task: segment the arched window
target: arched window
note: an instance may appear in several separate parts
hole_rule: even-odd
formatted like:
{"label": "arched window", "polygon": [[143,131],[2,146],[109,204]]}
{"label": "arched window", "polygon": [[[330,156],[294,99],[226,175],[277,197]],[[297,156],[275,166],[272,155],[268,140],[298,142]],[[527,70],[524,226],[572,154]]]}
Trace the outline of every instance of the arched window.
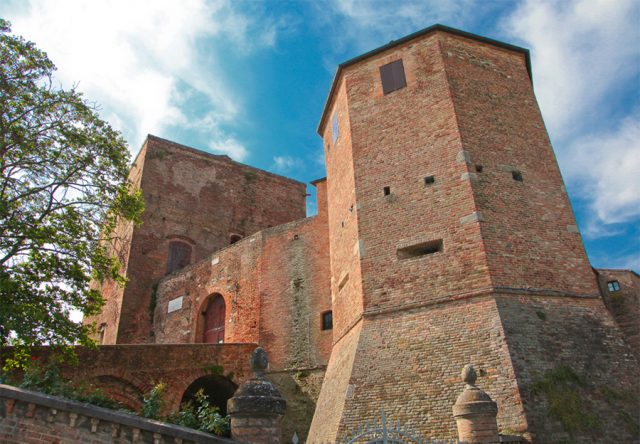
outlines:
{"label": "arched window", "polygon": [[187,243],[179,241],[171,241],[169,244],[169,250],[167,270],[167,274],[170,274],[185,267],[191,263],[192,247]]}
{"label": "arched window", "polygon": [[242,236],[238,234],[232,234],[230,237],[230,244],[233,244],[237,242],[242,239]]}
{"label": "arched window", "polygon": [[210,298],[203,313],[204,318],[203,339],[203,343],[223,343],[224,341],[226,308],[224,300],[222,296],[217,294]]}

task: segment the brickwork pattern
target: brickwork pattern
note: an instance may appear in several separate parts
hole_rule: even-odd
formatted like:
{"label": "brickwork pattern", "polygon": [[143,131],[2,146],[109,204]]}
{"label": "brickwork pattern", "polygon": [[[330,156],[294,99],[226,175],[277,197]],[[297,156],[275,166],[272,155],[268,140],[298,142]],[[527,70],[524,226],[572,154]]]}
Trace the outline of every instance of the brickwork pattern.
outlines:
{"label": "brickwork pattern", "polygon": [[[611,313],[619,326],[624,335],[627,342],[636,356],[636,360],[640,361],[640,278],[637,273],[629,270],[621,270],[597,269],[596,273],[604,304]],[[620,289],[616,291],[609,290],[607,284],[616,280],[619,284]]]}
{"label": "brickwork pattern", "polygon": [[[146,207],[142,216],[143,224],[133,230],[127,274],[129,281],[122,297],[120,317],[115,325],[110,319],[99,319],[99,323],[108,321],[107,330],[118,326],[117,343],[138,343],[153,342],[151,319],[153,312],[153,287],[167,273],[168,247],[172,240],[184,241],[193,247],[192,262],[197,262],[229,244],[231,235],[247,236],[267,227],[279,225],[305,216],[305,184],[234,162],[226,156],[212,155],[149,135],[131,175],[139,175]],[[109,332],[104,339],[112,339],[113,333]],[[106,305],[119,305],[109,301]]]}
{"label": "brickwork pattern", "polygon": [[0,441],[9,444],[79,443],[96,444],[140,443],[155,444],[230,443],[235,442],[190,429],[146,419],[85,404],[18,389],[0,384]]}

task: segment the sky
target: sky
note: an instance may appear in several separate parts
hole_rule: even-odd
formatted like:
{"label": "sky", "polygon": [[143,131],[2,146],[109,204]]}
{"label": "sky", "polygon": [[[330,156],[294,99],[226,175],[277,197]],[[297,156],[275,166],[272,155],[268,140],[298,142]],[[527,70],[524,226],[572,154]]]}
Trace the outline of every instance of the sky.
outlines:
{"label": "sky", "polygon": [[[306,182],[325,176],[322,143],[315,131],[337,64],[413,32],[438,23],[530,49],[534,88],[562,172],[590,260],[596,268],[624,268],[640,271],[640,0],[398,0],[394,1],[334,0],[301,1],[116,0],[0,0],[0,16],[12,22],[13,32],[35,42],[58,66],[56,79],[64,89],[76,85],[86,98],[101,105],[100,115],[123,134],[135,156],[148,133],[217,154],[226,154],[238,161]],[[309,198],[308,213],[315,213],[315,199]]]}

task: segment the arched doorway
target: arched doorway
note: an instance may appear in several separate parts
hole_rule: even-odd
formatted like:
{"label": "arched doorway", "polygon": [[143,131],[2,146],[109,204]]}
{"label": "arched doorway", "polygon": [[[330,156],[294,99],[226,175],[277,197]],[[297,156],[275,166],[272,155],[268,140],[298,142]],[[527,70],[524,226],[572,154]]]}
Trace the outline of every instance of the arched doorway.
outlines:
{"label": "arched doorway", "polygon": [[198,378],[191,383],[184,393],[180,404],[195,400],[195,396],[198,391],[202,389],[204,394],[208,397],[209,402],[219,408],[222,415],[226,415],[227,407],[227,402],[233,395],[238,387],[235,384],[225,377],[218,375],[209,375]]}
{"label": "arched doorway", "polygon": [[223,343],[224,341],[226,308],[224,300],[222,296],[218,294],[214,294],[208,301],[204,311],[203,312],[204,317],[203,340],[204,343]]}

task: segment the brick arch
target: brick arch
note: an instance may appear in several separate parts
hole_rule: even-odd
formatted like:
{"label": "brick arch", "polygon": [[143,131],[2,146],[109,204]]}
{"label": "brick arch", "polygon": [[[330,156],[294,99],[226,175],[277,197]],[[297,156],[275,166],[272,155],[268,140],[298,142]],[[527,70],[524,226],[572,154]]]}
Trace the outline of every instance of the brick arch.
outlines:
{"label": "brick arch", "polygon": [[214,291],[204,298],[195,315],[195,319],[197,319],[196,325],[194,342],[199,343],[207,342],[204,339],[205,333],[206,317],[205,313],[211,302],[218,298],[224,303],[224,325],[225,329],[224,342],[227,342],[228,333],[226,327],[228,324],[228,320],[230,313],[230,301],[220,292]]}
{"label": "brick arch", "polygon": [[142,405],[143,393],[143,389],[124,378],[108,374],[96,376],[90,380],[90,383],[105,392],[108,397],[123,404],[124,405],[134,411],[139,411]]}
{"label": "brick arch", "polygon": [[218,406],[222,414],[226,414],[226,410],[227,400],[231,398],[239,386],[226,377],[218,374],[206,373],[194,379],[191,383],[187,385],[182,394],[180,404],[193,400],[197,391],[202,389],[208,397],[209,402],[213,405]]}

